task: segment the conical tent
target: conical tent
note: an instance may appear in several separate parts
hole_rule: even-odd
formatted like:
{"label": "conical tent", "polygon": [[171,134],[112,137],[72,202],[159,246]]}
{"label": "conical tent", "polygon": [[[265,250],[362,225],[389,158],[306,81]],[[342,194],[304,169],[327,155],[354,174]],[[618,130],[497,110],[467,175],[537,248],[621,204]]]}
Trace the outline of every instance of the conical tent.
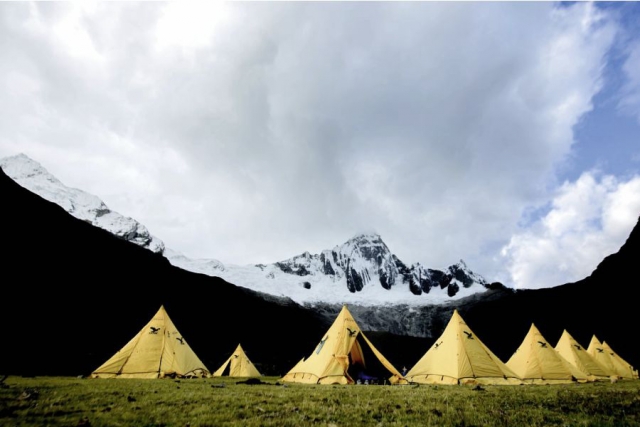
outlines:
{"label": "conical tent", "polygon": [[542,335],[533,323],[528,333],[520,346],[506,364],[510,368],[526,383],[542,384],[561,383],[569,383],[573,381],[587,381],[587,376],[572,365],[561,356],[555,350]]}
{"label": "conical tent", "polygon": [[223,376],[238,377],[256,377],[261,376],[261,374],[247,356],[240,344],[239,344],[231,356],[225,361],[221,367],[211,375],[215,377]]}
{"label": "conical tent", "polygon": [[614,351],[611,348],[605,340],[602,344],[604,351],[608,353],[611,357],[616,374],[622,378],[629,378],[627,379],[637,378],[637,373],[631,365],[623,359]]}
{"label": "conical tent", "polygon": [[209,371],[195,354],[172,322],[163,306],[159,310],[145,327],[118,352],[92,373],[92,378],[152,378],[175,377],[209,377]]}
{"label": "conical tent", "polygon": [[613,373],[608,371],[591,356],[584,347],[579,344],[565,329],[555,348],[558,353],[573,366],[585,374],[590,381],[601,380],[608,380]]}
{"label": "conical tent", "polygon": [[620,372],[620,377],[625,378],[638,379],[638,370],[636,369],[630,364],[620,356],[604,341],[603,344],[605,351],[608,351],[614,360],[614,366],[617,366],[616,370]]}
{"label": "conical tent", "polygon": [[489,384],[521,384],[516,374],[486,347],[467,325],[458,312],[455,309],[447,326],[442,334],[425,354],[405,376],[408,381],[413,383],[460,384],[476,383]]}
{"label": "conical tent", "polygon": [[291,382],[321,384],[352,384],[359,380],[364,381],[382,381],[386,379],[393,384],[405,382],[402,376],[380,352],[374,347],[361,330],[345,305],[334,322],[310,356],[297,363],[281,380],[285,382]]}
{"label": "conical tent", "polygon": [[587,349],[587,353],[593,357],[596,361],[605,371],[610,373],[616,377],[620,377],[614,366],[613,361],[610,354],[606,352],[602,344],[594,334]]}

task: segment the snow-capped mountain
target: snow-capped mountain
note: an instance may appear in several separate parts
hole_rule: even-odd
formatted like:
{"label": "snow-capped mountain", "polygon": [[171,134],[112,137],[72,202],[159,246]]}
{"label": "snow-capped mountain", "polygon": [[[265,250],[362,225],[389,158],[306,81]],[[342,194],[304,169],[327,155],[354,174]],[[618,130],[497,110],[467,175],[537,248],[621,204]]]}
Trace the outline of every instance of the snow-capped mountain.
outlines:
{"label": "snow-capped mountain", "polygon": [[51,202],[56,203],[76,218],[84,220],[97,227],[102,228],[117,236],[158,253],[163,253],[165,244],[159,239],[151,235],[145,226],[130,217],[126,217],[109,209],[104,202],[97,197],[78,189],[67,187],[39,164],[24,154],[17,155],[0,159],[0,166],[7,175],[23,187]]}
{"label": "snow-capped mountain", "polygon": [[[363,291],[365,287],[380,286],[387,291],[396,286],[407,289],[414,295],[428,294],[433,288],[446,290],[448,296],[453,297],[459,292],[461,287],[468,288],[475,284],[486,286],[487,282],[481,277],[470,271],[462,260],[458,263],[448,268],[446,272],[425,268],[418,263],[408,267],[392,253],[378,234],[369,233],[358,235],[331,250],[325,250],[319,255],[310,255],[308,252],[285,261],[274,264],[285,273],[294,274],[302,277],[320,274],[332,276],[337,280],[345,279],[348,291],[354,293]],[[304,284],[305,289],[310,289],[310,284]]]}
{"label": "snow-capped mountain", "polygon": [[36,162],[23,154],[0,159],[0,166],[8,176],[25,188],[49,201],[59,205],[72,215],[154,252],[161,253],[174,265],[189,271],[219,277],[233,284],[271,295],[289,298],[299,303],[308,305],[323,304],[354,304],[362,306],[439,304],[483,292],[487,289],[488,281],[471,271],[462,260],[444,270],[426,268],[418,263],[407,265],[391,252],[380,236],[374,233],[359,234],[340,245],[313,255],[307,252],[289,259],[269,264],[245,265],[226,265],[216,259],[193,259],[165,246],[163,242],[150,234],[146,227],[135,220],[110,210],[99,198],[81,190],[67,187]]}
{"label": "snow-capped mountain", "polygon": [[462,260],[443,271],[424,267],[418,263],[408,266],[392,253],[378,234],[358,234],[343,244],[317,254],[305,253],[280,262],[244,266],[227,265],[215,260],[205,259],[193,260],[167,248],[165,254],[172,264],[191,271],[220,277],[239,286],[274,295],[288,297],[299,303],[310,305],[321,303],[370,305],[390,305],[405,304],[414,305],[437,304],[483,292],[487,289],[488,281],[471,271]]}

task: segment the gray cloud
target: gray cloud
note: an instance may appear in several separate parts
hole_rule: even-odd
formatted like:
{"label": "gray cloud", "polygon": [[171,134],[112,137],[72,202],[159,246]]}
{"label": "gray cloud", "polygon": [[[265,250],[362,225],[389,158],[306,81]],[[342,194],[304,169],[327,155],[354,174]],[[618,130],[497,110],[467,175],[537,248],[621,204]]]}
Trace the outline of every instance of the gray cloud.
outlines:
{"label": "gray cloud", "polygon": [[504,271],[498,253],[515,231],[524,211],[547,202],[555,186],[554,171],[572,150],[572,126],[590,109],[592,96],[600,90],[602,68],[616,31],[616,23],[590,3],[558,8],[552,3],[217,3],[213,5],[103,2],[88,6],[52,3],[0,4],[0,75],[9,94],[0,101],[0,156],[26,152],[65,182],[100,196],[115,210],[138,219],[169,246],[193,257],[213,257],[231,263],[271,262],[305,251],[316,251],[336,245],[362,229],[375,229],[402,259],[441,269],[463,257],[474,270],[492,279]]}

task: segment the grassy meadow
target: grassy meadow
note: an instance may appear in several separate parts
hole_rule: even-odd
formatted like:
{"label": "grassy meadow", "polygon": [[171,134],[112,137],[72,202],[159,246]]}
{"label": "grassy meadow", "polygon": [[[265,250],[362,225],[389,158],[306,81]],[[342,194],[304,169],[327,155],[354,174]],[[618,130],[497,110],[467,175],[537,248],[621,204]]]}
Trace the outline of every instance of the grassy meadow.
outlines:
{"label": "grassy meadow", "polygon": [[240,378],[138,380],[92,379],[61,377],[36,377],[30,378],[10,376],[0,385],[0,426],[178,426],[182,427],[211,426],[548,426],[640,426],[640,380],[583,384],[510,386],[445,386],[409,385],[401,386],[355,385],[351,386],[280,384],[277,377],[262,377],[259,385],[243,384]]}

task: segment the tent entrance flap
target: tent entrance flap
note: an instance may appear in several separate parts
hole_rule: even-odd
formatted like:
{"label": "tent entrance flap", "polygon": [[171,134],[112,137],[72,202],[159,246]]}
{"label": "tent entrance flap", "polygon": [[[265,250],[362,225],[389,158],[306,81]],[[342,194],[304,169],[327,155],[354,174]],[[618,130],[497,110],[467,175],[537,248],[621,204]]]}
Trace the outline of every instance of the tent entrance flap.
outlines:
{"label": "tent entrance flap", "polygon": [[231,365],[231,361],[229,358],[224,364],[221,369],[217,371],[214,375],[215,376],[228,376],[230,375]]}
{"label": "tent entrance flap", "polygon": [[359,382],[378,383],[385,383],[389,376],[389,371],[377,357],[360,334],[356,340],[349,355],[349,366],[347,372],[348,376],[352,378],[354,382]]}

